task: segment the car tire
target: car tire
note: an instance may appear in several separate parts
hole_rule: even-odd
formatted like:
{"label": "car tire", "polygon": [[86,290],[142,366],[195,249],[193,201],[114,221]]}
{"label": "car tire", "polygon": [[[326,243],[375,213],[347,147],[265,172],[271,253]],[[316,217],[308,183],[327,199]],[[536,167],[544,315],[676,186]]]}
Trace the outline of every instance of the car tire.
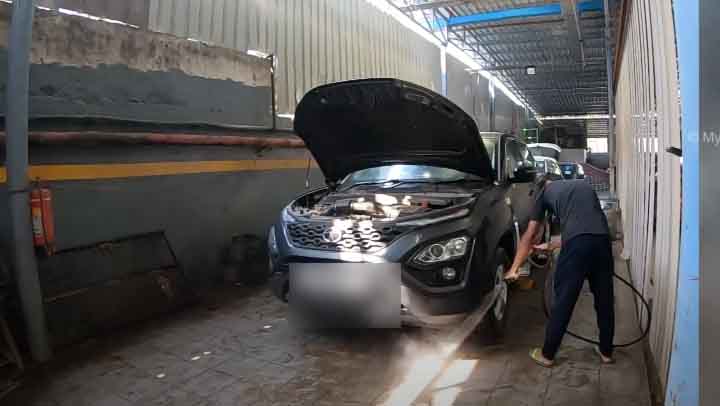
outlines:
{"label": "car tire", "polygon": [[502,284],[500,295],[489,311],[486,317],[486,329],[491,337],[496,340],[501,340],[504,338],[507,326],[509,304],[510,300],[510,289],[508,283],[503,280],[505,270],[510,266],[510,260],[506,252],[503,248],[498,248],[495,253],[492,269],[495,277],[495,285]]}
{"label": "car tire", "polygon": [[[549,254],[540,252],[533,252],[529,258],[529,261],[532,266],[536,268],[544,269],[547,265],[549,261]],[[552,222],[546,219],[542,224],[543,229],[542,238],[540,243],[547,243],[551,241],[552,235]]]}

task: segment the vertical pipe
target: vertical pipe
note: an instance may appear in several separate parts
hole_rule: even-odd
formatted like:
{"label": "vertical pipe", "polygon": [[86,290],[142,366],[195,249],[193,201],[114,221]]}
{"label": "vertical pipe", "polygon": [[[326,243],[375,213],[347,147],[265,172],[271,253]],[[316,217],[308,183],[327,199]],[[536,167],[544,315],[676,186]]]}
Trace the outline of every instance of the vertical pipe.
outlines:
{"label": "vertical pipe", "polygon": [[496,107],[495,103],[496,101],[495,94],[494,79],[490,79],[488,82],[490,101],[489,105],[490,107],[490,114],[489,121],[490,131],[492,132],[496,131],[495,117],[496,111]]}
{"label": "vertical pipe", "polygon": [[615,145],[615,130],[614,132],[615,122],[614,93],[614,80],[612,54],[610,45],[612,40],[611,35],[609,0],[604,0],[605,37],[606,59],[608,94],[608,111],[609,115],[608,122],[608,151],[609,161],[610,187],[611,193],[616,193],[616,187],[615,176],[616,168]]}
{"label": "vertical pipe", "polygon": [[29,339],[30,348],[33,358],[37,361],[46,361],[51,357],[46,328],[42,296],[32,238],[28,188],[28,107],[30,52],[34,9],[33,0],[14,0],[12,7],[12,17],[8,40],[8,66],[6,110],[6,155],[7,183],[11,223],[13,267]]}
{"label": "vertical pipe", "polygon": [[271,65],[270,70],[271,92],[271,99],[272,129],[274,132],[277,128],[277,117],[276,94],[275,72],[276,62],[276,57],[273,53],[267,57],[269,58]]}
{"label": "vertical pipe", "polygon": [[447,45],[443,44],[440,48],[440,54],[441,76],[441,94],[446,97],[448,96],[448,84],[447,61]]}

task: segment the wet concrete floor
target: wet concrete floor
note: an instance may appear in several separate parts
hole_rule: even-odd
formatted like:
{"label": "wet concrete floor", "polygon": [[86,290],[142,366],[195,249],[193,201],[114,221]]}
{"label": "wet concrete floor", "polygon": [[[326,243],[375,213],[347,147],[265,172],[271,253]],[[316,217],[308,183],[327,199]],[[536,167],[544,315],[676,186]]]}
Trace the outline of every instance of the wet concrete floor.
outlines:
{"label": "wet concrete floor", "polygon": [[[79,346],[58,357],[45,373],[26,379],[14,393],[0,401],[1,405],[44,406],[121,406],[138,405],[171,406],[308,405],[377,405],[407,387],[407,380],[424,373],[423,356],[442,336],[443,332],[409,328],[391,331],[306,332],[297,330],[287,322],[287,305],[276,300],[266,289],[250,290],[240,288],[219,291],[213,305],[196,307]],[[542,344],[544,328],[540,286],[530,290],[514,290],[510,304],[508,333],[502,342],[494,341],[480,331],[471,336],[436,380],[414,401],[414,405],[613,405],[644,406],[650,404],[645,361],[640,346],[617,350],[615,365],[601,366],[590,344],[566,337],[555,367],[549,370],[536,365],[528,357],[529,348]],[[616,302],[618,341],[638,333],[631,293],[618,285]],[[576,308],[571,328],[576,331],[593,335],[595,331],[592,297],[586,288]],[[626,266],[617,261],[616,270],[626,272]],[[542,286],[542,272],[533,275]]]}

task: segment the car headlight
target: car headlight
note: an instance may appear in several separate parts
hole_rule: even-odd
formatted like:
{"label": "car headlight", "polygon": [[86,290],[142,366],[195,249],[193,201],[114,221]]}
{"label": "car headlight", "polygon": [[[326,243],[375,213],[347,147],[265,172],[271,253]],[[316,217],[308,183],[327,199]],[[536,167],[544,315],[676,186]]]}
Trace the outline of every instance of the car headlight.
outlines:
{"label": "car headlight", "polygon": [[438,263],[459,258],[465,255],[469,241],[468,237],[462,236],[439,242],[430,245],[424,248],[414,257],[414,261],[424,265]]}

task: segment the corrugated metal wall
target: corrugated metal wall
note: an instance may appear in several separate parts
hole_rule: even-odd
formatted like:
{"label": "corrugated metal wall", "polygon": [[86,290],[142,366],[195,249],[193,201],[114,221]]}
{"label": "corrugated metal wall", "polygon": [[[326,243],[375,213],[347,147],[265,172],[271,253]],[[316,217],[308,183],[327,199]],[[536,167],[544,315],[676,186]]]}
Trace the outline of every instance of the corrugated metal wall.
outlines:
{"label": "corrugated metal wall", "polygon": [[121,1],[113,0],[35,0],[35,5],[57,9],[61,8],[86,13],[92,15],[124,22],[142,28],[147,28],[148,12],[148,7],[147,0],[125,0]]}
{"label": "corrugated metal wall", "polygon": [[298,102],[307,91],[320,84],[344,80],[374,77],[396,77],[440,91],[440,53],[439,48],[425,40],[364,0],[150,0],[149,29],[179,36],[197,39],[240,50],[255,50],[275,54],[277,58],[276,85],[278,114],[292,114]]}
{"label": "corrugated metal wall", "polygon": [[[618,160],[617,191],[622,209],[625,251],[630,259],[630,267],[635,284],[653,304],[653,321],[649,337],[649,343],[662,385],[666,383],[669,358],[672,345],[678,269],[681,197],[681,168],[679,158],[664,151],[668,146],[680,147],[680,118],[677,73],[677,57],[673,26],[672,4],[670,0],[633,0],[629,4],[626,20],[626,36],[622,53],[616,102],[617,110],[617,156]],[[643,323],[647,315],[642,313]]]}
{"label": "corrugated metal wall", "polygon": [[447,97],[475,119],[480,131],[490,131],[490,116],[492,100],[490,96],[488,80],[476,73],[471,73],[466,70],[466,65],[460,61],[453,57],[448,55],[447,60],[448,92]]}
{"label": "corrugated metal wall", "polygon": [[495,117],[494,121],[495,126],[494,130],[497,131],[511,133],[516,133],[518,124],[516,115],[517,105],[512,100],[499,90],[495,89],[494,111]]}

